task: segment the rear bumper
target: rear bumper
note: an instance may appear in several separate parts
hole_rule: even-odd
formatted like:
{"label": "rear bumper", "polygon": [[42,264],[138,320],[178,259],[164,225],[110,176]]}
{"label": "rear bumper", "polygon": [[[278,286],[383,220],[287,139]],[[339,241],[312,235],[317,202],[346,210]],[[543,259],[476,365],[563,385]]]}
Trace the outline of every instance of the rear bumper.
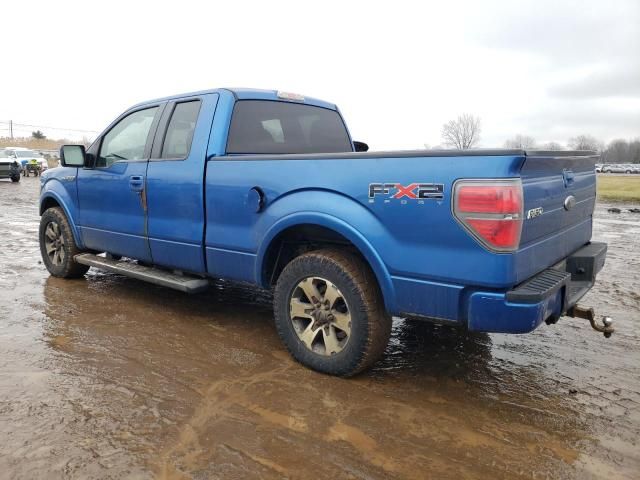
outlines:
{"label": "rear bumper", "polygon": [[525,333],[532,331],[545,321],[553,322],[563,315],[582,298],[595,283],[596,275],[604,266],[607,247],[605,243],[593,242],[581,248],[554,266],[538,274],[507,292],[488,292],[476,291],[469,296],[467,322],[469,330],[486,332]]}

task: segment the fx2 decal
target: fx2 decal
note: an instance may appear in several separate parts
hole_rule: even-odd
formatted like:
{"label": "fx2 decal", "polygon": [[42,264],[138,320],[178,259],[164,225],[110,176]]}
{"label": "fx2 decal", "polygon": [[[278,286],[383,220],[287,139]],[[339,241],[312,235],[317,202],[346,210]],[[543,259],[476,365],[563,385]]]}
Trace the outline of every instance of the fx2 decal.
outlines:
{"label": "fx2 decal", "polygon": [[394,200],[400,200],[400,203],[406,204],[408,200],[415,201],[420,204],[424,204],[424,200],[437,199],[442,199],[444,195],[444,184],[432,183],[412,183],[405,186],[399,183],[386,182],[384,183],[370,183],[368,195],[369,203],[375,203],[376,199],[380,198],[386,203],[390,203]]}

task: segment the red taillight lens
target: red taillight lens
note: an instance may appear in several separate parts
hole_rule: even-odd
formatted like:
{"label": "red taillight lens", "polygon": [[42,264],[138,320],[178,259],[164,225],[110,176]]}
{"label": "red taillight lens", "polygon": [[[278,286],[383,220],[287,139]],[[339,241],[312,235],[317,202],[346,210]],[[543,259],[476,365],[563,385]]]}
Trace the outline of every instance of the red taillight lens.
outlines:
{"label": "red taillight lens", "polygon": [[481,237],[487,241],[492,246],[502,249],[512,249],[518,246],[520,234],[521,221],[515,220],[473,219],[469,218],[466,223]]}
{"label": "red taillight lens", "polygon": [[457,208],[460,213],[519,213],[522,203],[521,194],[521,189],[515,185],[493,186],[463,185],[458,188]]}
{"label": "red taillight lens", "polygon": [[520,179],[500,181],[466,180],[456,182],[454,189],[454,215],[477,239],[490,249],[500,251],[512,251],[518,248],[521,234],[523,205],[522,188]]}

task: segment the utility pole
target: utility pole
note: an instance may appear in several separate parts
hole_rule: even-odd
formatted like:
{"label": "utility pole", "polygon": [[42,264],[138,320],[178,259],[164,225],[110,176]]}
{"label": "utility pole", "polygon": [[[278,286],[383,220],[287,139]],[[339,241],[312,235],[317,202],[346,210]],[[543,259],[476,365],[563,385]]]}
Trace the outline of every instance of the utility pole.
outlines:
{"label": "utility pole", "polygon": [[13,121],[11,120],[10,119],[9,123],[10,137],[12,141],[13,139]]}

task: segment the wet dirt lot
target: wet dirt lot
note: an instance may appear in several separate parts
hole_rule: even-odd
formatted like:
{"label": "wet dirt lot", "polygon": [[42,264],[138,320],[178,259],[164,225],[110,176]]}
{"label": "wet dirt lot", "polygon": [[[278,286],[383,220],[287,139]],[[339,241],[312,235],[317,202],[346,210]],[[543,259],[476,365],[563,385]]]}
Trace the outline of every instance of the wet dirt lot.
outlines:
{"label": "wet dirt lot", "polygon": [[523,336],[474,334],[395,319],[391,343],[382,361],[371,371],[349,381],[313,373],[290,360],[273,327],[268,293],[220,282],[206,294],[191,296],[92,269],[84,279],[69,281],[50,278],[40,261],[37,239],[38,179],[30,178],[15,184],[0,180],[0,402],[0,478],[212,478],[235,479],[272,478],[492,478],[640,478],[640,214],[607,214],[606,205],[598,205],[593,237],[610,243],[607,263],[596,286],[582,302],[614,317],[618,331],[608,341],[580,320],[566,319]]}

